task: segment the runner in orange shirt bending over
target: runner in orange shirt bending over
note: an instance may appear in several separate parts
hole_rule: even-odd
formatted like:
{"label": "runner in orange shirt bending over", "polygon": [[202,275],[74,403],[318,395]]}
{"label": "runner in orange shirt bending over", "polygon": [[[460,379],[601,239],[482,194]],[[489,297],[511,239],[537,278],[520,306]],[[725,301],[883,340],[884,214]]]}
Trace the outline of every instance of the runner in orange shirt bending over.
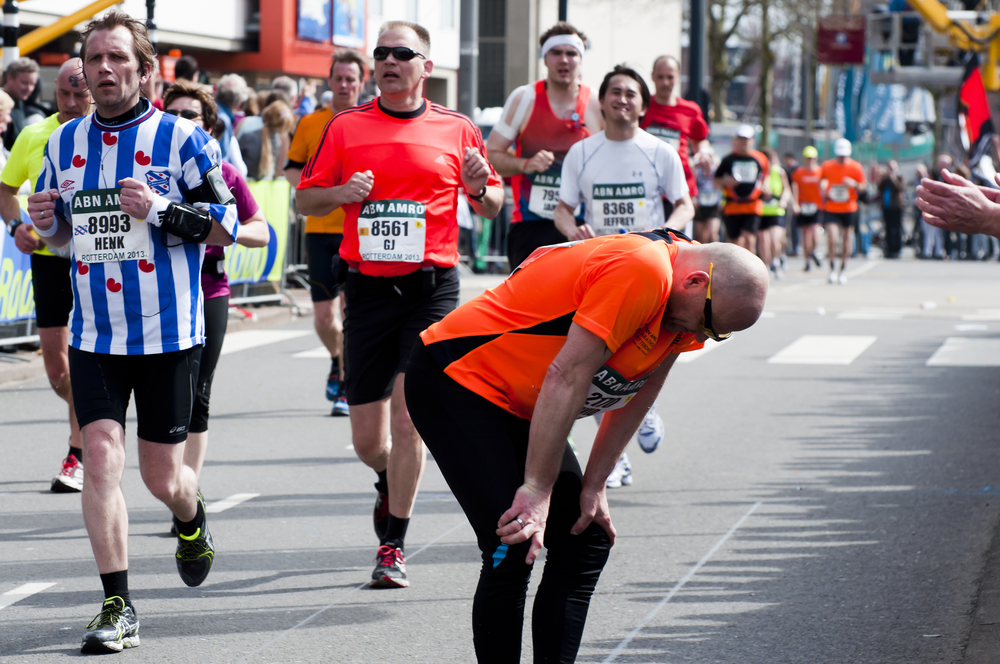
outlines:
{"label": "runner in orange shirt bending over", "polygon": [[[866,183],[864,170],[860,163],[850,158],[852,147],[850,141],[841,137],[834,142],[834,159],[824,162],[822,166],[821,190],[824,196],[824,221],[829,243],[828,255],[830,264],[829,284],[847,284],[845,272],[847,261],[852,252],[854,227],[858,224],[858,192]],[[841,237],[841,269],[838,277],[835,268],[837,235]]]}
{"label": "runner in orange shirt bending over", "polygon": [[[669,229],[597,237],[538,249],[503,284],[470,301],[421,333],[407,364],[406,398],[415,424],[476,532],[483,563],[473,606],[473,634],[479,662],[519,662],[525,597],[532,565],[544,543],[548,550],[543,576],[534,601],[532,638],[535,662],[572,662],[579,647],[591,596],[615,538],[605,493],[605,481],[661,388],[679,352],[700,348],[708,338],[719,340],[752,325],[761,315],[768,287],[768,270],[756,256],[731,244],[694,244]],[[574,420],[604,412],[584,473],[566,439]]]}

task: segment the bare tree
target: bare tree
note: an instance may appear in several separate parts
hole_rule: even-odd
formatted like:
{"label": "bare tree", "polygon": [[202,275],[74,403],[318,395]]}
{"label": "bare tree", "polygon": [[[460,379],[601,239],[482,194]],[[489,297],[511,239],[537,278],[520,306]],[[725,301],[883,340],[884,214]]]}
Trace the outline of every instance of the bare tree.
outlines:
{"label": "bare tree", "polygon": [[741,75],[755,62],[758,55],[755,40],[749,41],[749,48],[741,51],[741,57],[731,59],[727,44],[735,37],[744,37],[746,30],[746,19],[759,0],[709,0],[707,16],[707,48],[711,81],[710,86],[710,100],[712,121],[724,121],[726,114],[726,88],[733,79]]}

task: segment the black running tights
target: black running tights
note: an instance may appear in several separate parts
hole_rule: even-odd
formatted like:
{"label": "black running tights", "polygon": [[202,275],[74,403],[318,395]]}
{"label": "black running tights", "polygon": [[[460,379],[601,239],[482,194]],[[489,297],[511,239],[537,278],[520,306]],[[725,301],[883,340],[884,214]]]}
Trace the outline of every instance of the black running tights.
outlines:
{"label": "black running tights", "polygon": [[[516,664],[520,657],[525,599],[532,567],[525,563],[529,542],[507,547],[495,534],[499,517],[510,507],[516,491],[523,483],[530,423],[509,413],[448,378],[419,340],[414,346],[405,376],[405,395],[410,416],[477,534],[483,564],[473,606],[473,630],[476,654],[480,664]],[[534,663],[573,663],[581,642],[591,596],[610,552],[610,540],[603,528],[593,523],[577,537],[568,532],[579,517],[579,500],[583,473],[572,449],[567,443],[559,475],[552,494],[545,535],[546,563],[534,604],[532,623]]]}

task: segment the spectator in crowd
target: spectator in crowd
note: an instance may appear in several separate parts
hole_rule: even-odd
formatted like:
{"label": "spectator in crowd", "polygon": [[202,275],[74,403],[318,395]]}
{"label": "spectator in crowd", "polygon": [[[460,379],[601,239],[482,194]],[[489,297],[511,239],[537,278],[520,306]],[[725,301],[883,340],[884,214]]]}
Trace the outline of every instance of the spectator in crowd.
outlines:
{"label": "spectator in crowd", "polygon": [[[261,91],[255,94],[251,94],[249,100],[254,100],[258,109],[265,109],[276,101],[280,101],[292,108],[294,107],[293,101],[284,89],[273,89]],[[237,139],[242,139],[245,134],[260,131],[264,125],[262,114],[259,110],[255,114],[245,116],[239,125],[235,132]]]}
{"label": "spectator in crowd", "polygon": [[266,107],[261,115],[262,125],[259,130],[243,134],[238,141],[246,162],[249,180],[268,180],[281,176],[290,141],[290,133],[294,125],[294,116],[289,106],[284,101],[276,100]]}
{"label": "spectator in crowd", "polygon": [[902,246],[902,216],[906,201],[905,191],[906,185],[898,164],[895,160],[890,160],[878,183],[879,198],[882,208],[883,223],[885,230],[884,257],[889,258],[899,258]]}
{"label": "spectator in crowd", "polygon": [[8,152],[12,148],[18,134],[27,124],[26,102],[34,90],[38,82],[39,72],[38,64],[32,59],[25,57],[21,57],[10,63],[4,73],[3,89],[15,103],[11,113],[11,119],[3,135],[3,146]]}
{"label": "spectator in crowd", "polygon": [[[787,244],[787,255],[796,257],[799,253],[801,241],[800,231],[794,217],[786,218]],[[787,182],[792,183],[792,173],[799,167],[799,163],[795,154],[791,152],[785,152],[782,157],[782,167],[785,171]]]}
{"label": "spectator in crowd", "polygon": [[[927,223],[926,215],[923,215],[922,224],[923,238],[922,257],[926,258],[945,259],[945,240],[944,233],[939,226]],[[928,174],[930,180],[943,181],[942,173],[952,167],[953,159],[949,153],[940,153],[936,159],[934,167]],[[918,197],[920,192],[918,187]]]}
{"label": "spectator in crowd", "polygon": [[176,80],[186,80],[197,83],[200,77],[198,61],[193,56],[187,55],[180,58],[175,64],[174,72]]}
{"label": "spectator in crowd", "polygon": [[223,160],[236,167],[245,178],[248,172],[241,153],[240,148],[233,131],[233,125],[234,113],[242,109],[246,101],[251,96],[251,91],[243,77],[236,74],[228,74],[221,77],[216,86],[216,101],[219,112],[219,118],[223,123],[225,127],[223,134],[219,139]]}
{"label": "spectator in crowd", "polygon": [[25,126],[28,126],[42,122],[54,112],[50,105],[42,101],[43,93],[43,84],[40,79],[36,84],[29,97],[25,100],[24,107],[26,119]]}
{"label": "spectator in crowd", "polygon": [[[14,100],[4,91],[0,89],[0,134],[4,133],[11,122],[11,112],[15,105]],[[0,146],[0,170],[5,166],[9,155],[9,150],[4,146]]]}

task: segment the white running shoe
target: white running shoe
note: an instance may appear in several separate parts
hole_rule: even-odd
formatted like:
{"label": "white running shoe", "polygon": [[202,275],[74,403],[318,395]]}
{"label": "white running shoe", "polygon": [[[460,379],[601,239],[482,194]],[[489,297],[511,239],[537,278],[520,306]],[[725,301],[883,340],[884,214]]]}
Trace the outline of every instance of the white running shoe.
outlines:
{"label": "white running shoe", "polygon": [[840,285],[846,285],[847,283],[847,278],[845,273],[841,272],[838,279]]}
{"label": "white running shoe", "polygon": [[835,271],[831,269],[828,279],[828,283],[831,284],[836,284],[837,282],[837,276]]}
{"label": "white running shoe", "polygon": [[638,430],[637,436],[637,440],[642,450],[647,453],[652,453],[657,449],[663,440],[664,432],[664,425],[662,419],[655,410],[655,404],[647,413]]}
{"label": "white running shoe", "polygon": [[606,488],[619,488],[623,486],[629,486],[632,484],[631,467],[627,454],[623,453],[606,481]]}
{"label": "white running shoe", "polygon": [[78,460],[74,454],[70,454],[63,460],[61,472],[53,478],[51,484],[51,491],[59,493],[82,492],[84,469],[83,464]]}

